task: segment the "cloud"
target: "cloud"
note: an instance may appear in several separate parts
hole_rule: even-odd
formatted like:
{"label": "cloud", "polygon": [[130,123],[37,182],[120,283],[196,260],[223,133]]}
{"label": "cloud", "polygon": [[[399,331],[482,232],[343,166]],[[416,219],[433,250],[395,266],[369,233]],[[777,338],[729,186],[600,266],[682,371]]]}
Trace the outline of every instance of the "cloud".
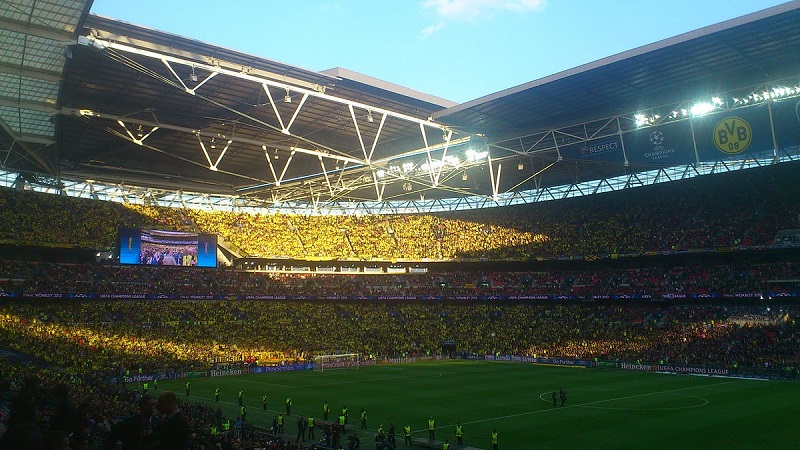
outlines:
{"label": "cloud", "polygon": [[463,21],[470,21],[482,18],[491,18],[495,13],[504,11],[519,12],[536,12],[544,10],[547,0],[424,0],[422,4],[423,9],[429,10],[433,10],[435,14],[444,20]]}
{"label": "cloud", "polygon": [[341,10],[341,4],[337,2],[331,2],[333,3],[327,2],[329,3],[324,3],[319,6],[316,11],[319,14],[326,14],[332,12]]}
{"label": "cloud", "polygon": [[444,22],[440,22],[435,25],[432,25],[425,28],[421,32],[423,37],[425,37],[429,36],[438,31],[444,27]]}

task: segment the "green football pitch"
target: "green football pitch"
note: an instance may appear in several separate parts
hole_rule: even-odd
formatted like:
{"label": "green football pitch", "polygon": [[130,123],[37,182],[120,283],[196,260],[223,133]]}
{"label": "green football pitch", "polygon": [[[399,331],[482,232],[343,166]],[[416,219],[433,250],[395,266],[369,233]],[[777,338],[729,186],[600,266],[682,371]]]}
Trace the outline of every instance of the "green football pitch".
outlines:
{"label": "green football pitch", "polygon": [[[228,377],[191,379],[191,397],[185,397],[185,379],[160,383],[159,390],[173,389],[184,400],[221,408],[227,417],[236,417],[239,411],[237,393],[243,389],[248,421],[262,427],[269,427],[275,413],[285,411],[285,398],[292,397],[292,416],[286,418],[286,434],[295,433],[298,415],[321,418],[323,401],[330,403],[332,419],[345,405],[349,410],[349,422],[357,426],[363,448],[371,448],[377,426],[395,423],[399,447],[403,447],[402,428],[410,424],[415,436],[427,438],[427,420],[433,415],[437,426],[435,439],[455,443],[454,428],[457,421],[463,424],[465,446],[489,449],[492,430],[497,429],[501,449],[777,449],[800,448],[800,385],[796,382],[768,381],[541,366],[515,363],[454,361],[442,361],[391,365],[363,366],[359,369],[273,373]],[[551,391],[563,389],[569,392],[565,406],[552,407]],[[368,430],[360,430],[360,408],[367,410]],[[262,411],[262,395],[268,396],[268,411]],[[221,390],[219,403],[214,401],[214,388]]]}

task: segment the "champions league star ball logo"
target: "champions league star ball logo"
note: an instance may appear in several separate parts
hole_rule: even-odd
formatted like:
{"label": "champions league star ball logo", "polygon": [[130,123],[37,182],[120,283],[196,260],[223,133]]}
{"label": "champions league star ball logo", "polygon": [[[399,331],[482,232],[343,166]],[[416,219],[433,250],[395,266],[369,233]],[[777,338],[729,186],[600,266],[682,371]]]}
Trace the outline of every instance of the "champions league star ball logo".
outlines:
{"label": "champions league star ball logo", "polygon": [[653,145],[658,146],[662,145],[664,141],[664,136],[662,132],[658,131],[653,131],[650,135],[650,141]]}

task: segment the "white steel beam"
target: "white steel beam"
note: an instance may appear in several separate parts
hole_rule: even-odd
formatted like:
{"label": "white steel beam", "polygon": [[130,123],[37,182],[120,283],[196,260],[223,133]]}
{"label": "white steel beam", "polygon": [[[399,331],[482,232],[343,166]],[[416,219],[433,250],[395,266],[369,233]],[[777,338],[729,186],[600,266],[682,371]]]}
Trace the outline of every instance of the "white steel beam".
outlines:
{"label": "white steel beam", "polygon": [[420,119],[412,116],[350,100],[341,98],[318,91],[311,90],[307,88],[252,75],[248,73],[239,72],[221,67],[189,60],[123,44],[119,42],[114,42],[94,37],[79,36],[77,44],[92,46],[101,49],[111,49],[187,66],[194,67],[210,72],[215,72],[236,78],[274,87],[292,92],[297,92],[328,101],[371,111],[409,122],[444,131],[446,127],[428,119]]}
{"label": "white steel beam", "polygon": [[[68,108],[65,107],[60,110],[62,114],[80,117],[93,117],[122,122],[159,128],[191,134],[204,133],[200,130],[157,122],[105,113],[91,110]],[[271,148],[280,148],[287,151],[293,151],[335,160],[361,165],[366,165],[365,161],[337,154],[333,154],[294,146],[285,146],[273,144],[266,144],[265,142],[241,137],[230,138],[235,142],[260,146],[267,145]]]}

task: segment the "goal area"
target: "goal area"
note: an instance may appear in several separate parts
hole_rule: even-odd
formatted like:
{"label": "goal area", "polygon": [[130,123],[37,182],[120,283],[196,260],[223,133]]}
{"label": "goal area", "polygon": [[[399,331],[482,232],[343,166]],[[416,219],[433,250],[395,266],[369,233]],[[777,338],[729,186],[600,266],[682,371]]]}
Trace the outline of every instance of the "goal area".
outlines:
{"label": "goal area", "polygon": [[354,369],[358,369],[360,364],[359,353],[344,353],[342,354],[337,354],[321,355],[313,357],[313,370],[322,372],[326,370],[347,368]]}

